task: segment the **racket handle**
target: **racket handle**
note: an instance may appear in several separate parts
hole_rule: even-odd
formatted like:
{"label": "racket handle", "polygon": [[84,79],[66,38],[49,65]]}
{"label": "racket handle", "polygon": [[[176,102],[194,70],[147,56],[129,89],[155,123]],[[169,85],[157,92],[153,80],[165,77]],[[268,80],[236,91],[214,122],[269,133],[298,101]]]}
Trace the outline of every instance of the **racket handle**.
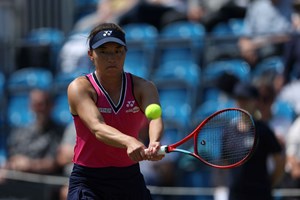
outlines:
{"label": "racket handle", "polygon": [[168,145],[165,145],[161,146],[158,152],[158,155],[165,155],[166,154],[167,146]]}
{"label": "racket handle", "polygon": [[[167,146],[168,145],[165,145],[161,146],[157,153],[159,155],[165,155],[166,154]],[[149,150],[147,149],[143,150],[145,151],[145,153]]]}

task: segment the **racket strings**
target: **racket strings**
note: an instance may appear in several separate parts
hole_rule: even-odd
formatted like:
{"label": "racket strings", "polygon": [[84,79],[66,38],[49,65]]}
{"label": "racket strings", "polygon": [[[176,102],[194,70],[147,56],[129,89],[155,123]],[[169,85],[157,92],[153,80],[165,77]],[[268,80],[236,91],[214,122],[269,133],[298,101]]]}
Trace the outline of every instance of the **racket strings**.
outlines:
{"label": "racket strings", "polygon": [[255,133],[253,122],[250,116],[245,113],[235,110],[227,110],[227,111],[220,113],[216,115],[206,122],[197,137],[197,147],[196,149],[199,156],[206,162],[214,165],[221,166],[226,166],[233,165],[242,161],[247,158],[251,151],[254,143]]}

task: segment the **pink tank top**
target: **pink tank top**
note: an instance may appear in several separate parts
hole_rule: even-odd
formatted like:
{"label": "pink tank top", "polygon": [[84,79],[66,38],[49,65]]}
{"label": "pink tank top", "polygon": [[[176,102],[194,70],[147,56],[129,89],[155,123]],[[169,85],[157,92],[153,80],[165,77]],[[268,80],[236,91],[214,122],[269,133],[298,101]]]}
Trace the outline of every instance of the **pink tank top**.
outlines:
{"label": "pink tank top", "polygon": [[[122,86],[120,98],[116,106],[110,97],[96,77],[95,73],[91,73],[86,76],[97,93],[98,98],[96,104],[104,119],[106,124],[116,128],[123,133],[137,138],[142,127],[146,125],[147,120],[144,114],[140,108],[133,94],[133,84],[131,74],[127,73],[123,73]],[[78,115],[73,116],[77,134],[76,135],[76,144],[74,150],[73,162],[83,166],[96,168],[113,166],[116,167],[123,167],[131,165],[135,163],[128,157],[126,148],[116,148],[106,144],[96,139],[96,138],[82,122]]]}

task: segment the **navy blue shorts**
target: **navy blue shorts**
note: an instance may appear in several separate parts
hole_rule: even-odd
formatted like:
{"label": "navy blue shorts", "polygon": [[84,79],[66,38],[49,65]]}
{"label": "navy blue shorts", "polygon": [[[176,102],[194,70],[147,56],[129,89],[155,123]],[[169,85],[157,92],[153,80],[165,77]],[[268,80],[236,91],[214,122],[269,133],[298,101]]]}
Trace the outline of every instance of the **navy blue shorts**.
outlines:
{"label": "navy blue shorts", "polygon": [[69,182],[68,200],[152,200],[150,192],[146,187],[143,175],[141,174],[139,164],[137,164],[127,167],[118,167],[96,168],[89,168],[74,164],[73,170],[70,177]]}

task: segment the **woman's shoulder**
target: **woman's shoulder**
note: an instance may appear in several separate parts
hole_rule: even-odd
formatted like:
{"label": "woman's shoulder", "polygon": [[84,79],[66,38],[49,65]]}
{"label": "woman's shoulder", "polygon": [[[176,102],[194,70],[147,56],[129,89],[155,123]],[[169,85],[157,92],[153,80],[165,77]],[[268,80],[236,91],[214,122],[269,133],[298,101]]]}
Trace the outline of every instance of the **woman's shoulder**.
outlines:
{"label": "woman's shoulder", "polygon": [[134,87],[140,87],[144,89],[148,88],[146,87],[151,87],[155,86],[153,82],[150,80],[137,76],[133,74],[131,74],[132,79]]}
{"label": "woman's shoulder", "polygon": [[85,76],[79,76],[77,77],[71,81],[68,87],[68,90],[76,90],[77,92],[82,90],[86,90],[92,87],[91,86],[91,85],[87,77]]}

